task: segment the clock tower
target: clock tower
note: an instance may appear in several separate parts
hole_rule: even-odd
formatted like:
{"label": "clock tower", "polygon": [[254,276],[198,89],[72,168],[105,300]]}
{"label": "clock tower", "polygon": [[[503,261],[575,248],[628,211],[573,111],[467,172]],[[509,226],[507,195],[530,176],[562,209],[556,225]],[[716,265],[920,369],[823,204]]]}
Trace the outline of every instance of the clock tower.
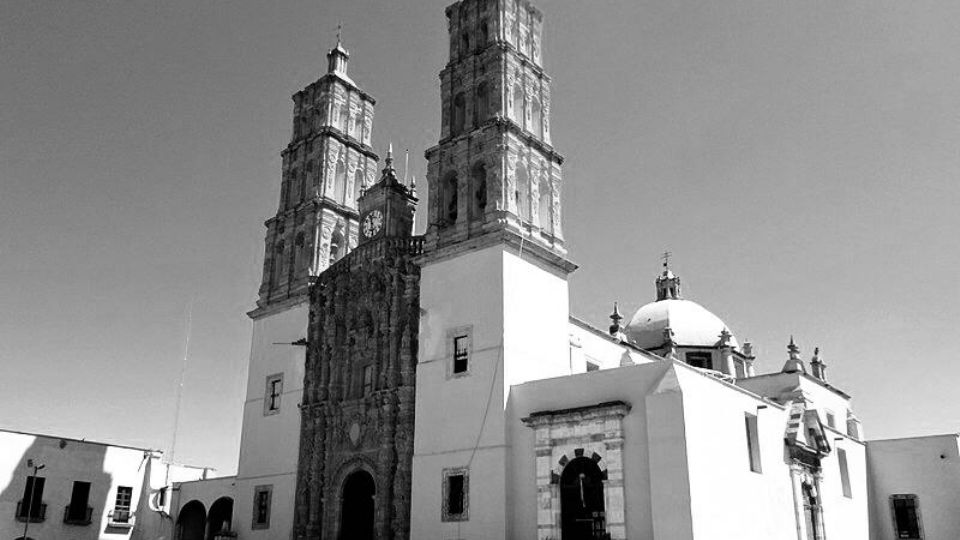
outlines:
{"label": "clock tower", "polygon": [[393,166],[392,146],[388,151],[380,180],[362,193],[358,202],[360,220],[359,233],[361,245],[369,241],[386,237],[409,237],[412,233],[415,208],[418,200],[413,187],[405,185],[397,179],[396,172]]}

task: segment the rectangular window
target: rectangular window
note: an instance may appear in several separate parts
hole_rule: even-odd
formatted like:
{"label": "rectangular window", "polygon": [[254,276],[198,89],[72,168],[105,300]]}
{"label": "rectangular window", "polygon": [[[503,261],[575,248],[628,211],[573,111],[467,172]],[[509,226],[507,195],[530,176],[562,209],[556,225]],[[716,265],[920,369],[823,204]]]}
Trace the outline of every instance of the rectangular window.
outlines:
{"label": "rectangular window", "polygon": [[685,356],[686,363],[691,366],[702,369],[712,369],[712,355],[708,352],[688,352]]}
{"label": "rectangular window", "polygon": [[826,413],[826,421],[827,425],[831,428],[836,428],[836,423],[835,414],[831,411],[827,410]]}
{"label": "rectangular window", "polygon": [[919,506],[917,496],[911,494],[909,495],[891,495],[891,502],[896,538],[901,539],[918,540],[922,539],[922,531],[920,519]]}
{"label": "rectangular window", "polygon": [[848,498],[852,498],[851,482],[850,481],[847,457],[846,451],[842,448],[838,448],[837,453],[840,472],[843,495]]}
{"label": "rectangular window", "polygon": [[88,514],[88,504],[91,484],[88,482],[78,481],[74,481],[73,484],[70,503],[66,510],[64,518],[64,522],[74,524],[90,524],[90,514]]}
{"label": "rectangular window", "polygon": [[253,518],[252,529],[265,529],[269,528],[272,491],[272,486],[268,485],[264,486],[256,486],[254,490]]}
{"label": "rectangular window", "polygon": [[112,521],[118,523],[127,523],[130,521],[132,496],[133,488],[125,486],[118,486],[115,499],[115,504],[112,517]]}
{"label": "rectangular window", "polygon": [[466,521],[468,517],[469,483],[468,470],[463,468],[445,469],[443,472],[443,487],[442,521]]}
{"label": "rectangular window", "polygon": [[745,427],[746,433],[749,464],[750,470],[754,472],[761,473],[762,471],[758,432],[758,425],[757,416],[749,413],[745,413]]}
{"label": "rectangular window", "polygon": [[17,513],[18,518],[25,519],[29,516],[30,521],[40,521],[44,519],[45,515],[45,505],[42,503],[45,477],[27,476],[23,497],[18,504]]}
{"label": "rectangular window", "polygon": [[283,388],[283,373],[268,376],[266,380],[266,385],[264,401],[264,415],[269,415],[276,414],[280,411]]}
{"label": "rectangular window", "polygon": [[454,347],[453,370],[453,374],[459,374],[467,372],[468,367],[470,344],[470,335],[461,335],[454,337]]}
{"label": "rectangular window", "polygon": [[362,392],[364,396],[372,394],[374,389],[374,380],[373,371],[374,373],[373,365],[368,365],[363,367],[362,372],[362,381],[363,385]]}

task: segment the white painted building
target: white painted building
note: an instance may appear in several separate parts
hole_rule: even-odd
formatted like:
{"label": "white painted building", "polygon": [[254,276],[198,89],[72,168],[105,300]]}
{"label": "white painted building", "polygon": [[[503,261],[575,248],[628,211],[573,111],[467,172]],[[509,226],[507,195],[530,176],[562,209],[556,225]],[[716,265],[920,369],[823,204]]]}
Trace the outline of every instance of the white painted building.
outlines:
{"label": "white painted building", "polygon": [[960,435],[954,434],[867,441],[867,450],[871,499],[870,513],[872,540],[917,539],[935,540],[960,538]]}
{"label": "white painted building", "polygon": [[28,538],[39,540],[66,539],[76,540],[87,539],[169,539],[173,537],[173,521],[170,515],[171,482],[198,479],[205,475],[205,469],[165,464],[160,451],[5,430],[0,430],[0,538],[15,539]]}
{"label": "white painted building", "polygon": [[[561,156],[553,149],[550,133],[550,80],[542,68],[542,13],[526,0],[463,0],[448,7],[450,59],[441,72],[441,139],[427,151],[427,233],[421,238],[389,237],[391,214],[382,207],[358,208],[358,193],[371,186],[376,157],[369,147],[374,102],[346,74],[347,51],[339,44],[329,53],[329,72],[294,96],[293,138],[284,151],[279,212],[268,221],[263,279],[254,319],[238,476],[177,484],[174,507],[180,540],[202,540],[227,529],[242,539],[317,539],[326,531],[350,531],[357,539],[692,540],[886,540],[881,523],[893,511],[922,508],[929,538],[956,538],[956,477],[941,473],[957,460],[956,438],[906,443],[924,461],[942,446],[940,462],[928,464],[920,477],[895,471],[908,466],[892,441],[866,444],[849,395],[829,383],[818,349],[806,363],[791,337],[781,371],[758,375],[751,345],[740,341],[719,317],[682,295],[680,278],[666,265],[654,282],[654,298],[626,319],[615,306],[608,332],[570,315],[568,277],[575,269],[563,245]],[[375,324],[369,316],[332,320],[307,340],[309,325],[325,307],[309,299],[310,285],[337,260],[372,253],[387,243],[416,246],[418,310]],[[413,425],[385,422],[396,404],[374,372],[388,378],[397,365],[379,365],[377,350],[415,343],[416,377],[415,412]],[[347,284],[358,284],[336,301],[344,304],[371,304],[367,289],[386,288],[360,264],[339,263]],[[346,422],[327,412],[305,417],[310,436],[302,437],[301,411],[339,409],[346,395],[358,410]],[[390,440],[414,441],[411,461]],[[415,338],[404,341],[397,332],[416,327]],[[225,521],[225,504],[236,500],[236,511]],[[364,223],[363,242],[355,252],[358,224]],[[396,270],[380,260],[383,273]]]}

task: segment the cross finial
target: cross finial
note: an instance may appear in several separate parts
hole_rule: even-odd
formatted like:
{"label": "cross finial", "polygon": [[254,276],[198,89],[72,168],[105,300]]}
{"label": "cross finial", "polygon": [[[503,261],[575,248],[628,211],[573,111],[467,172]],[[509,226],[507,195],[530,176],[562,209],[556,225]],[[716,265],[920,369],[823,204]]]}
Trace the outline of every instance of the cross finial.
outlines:
{"label": "cross finial", "polygon": [[663,266],[665,270],[669,270],[669,262],[670,258],[672,255],[672,253],[668,251],[664,251],[663,256],[662,254],[661,258],[663,261]]}
{"label": "cross finial", "polygon": [[342,22],[338,22],[337,31],[337,45],[341,45],[342,31]]}

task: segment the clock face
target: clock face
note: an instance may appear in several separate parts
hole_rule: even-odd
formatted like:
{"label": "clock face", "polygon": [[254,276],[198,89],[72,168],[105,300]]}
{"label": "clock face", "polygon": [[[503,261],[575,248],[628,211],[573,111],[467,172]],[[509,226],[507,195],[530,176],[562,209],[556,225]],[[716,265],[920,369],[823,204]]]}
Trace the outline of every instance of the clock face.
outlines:
{"label": "clock face", "polygon": [[379,233],[383,225],[383,216],[380,210],[373,210],[366,215],[361,225],[362,231],[366,238],[371,238]]}

